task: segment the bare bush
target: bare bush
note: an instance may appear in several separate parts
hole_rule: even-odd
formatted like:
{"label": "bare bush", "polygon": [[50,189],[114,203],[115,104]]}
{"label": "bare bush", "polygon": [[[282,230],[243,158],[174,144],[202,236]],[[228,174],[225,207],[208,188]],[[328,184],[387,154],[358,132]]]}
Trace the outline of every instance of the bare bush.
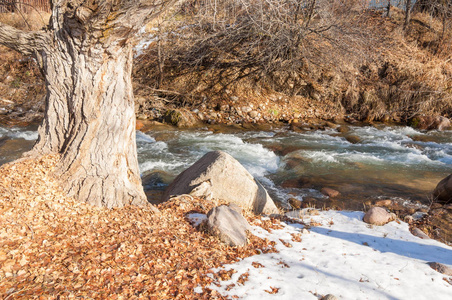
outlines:
{"label": "bare bush", "polygon": [[[361,8],[360,1],[337,1],[315,0],[300,1],[290,0],[283,1],[269,0],[265,1],[243,0],[234,1],[226,0],[206,0],[189,2],[182,5],[174,20],[183,19],[185,23],[177,25],[177,21],[168,22],[172,25],[163,30],[165,38],[165,46],[171,54],[164,66],[168,69],[178,69],[180,74],[185,71],[198,75],[193,81],[192,89],[199,88],[199,82],[204,82],[205,88],[222,90],[238,80],[248,77],[257,82],[264,83],[279,91],[289,92],[293,95],[313,92],[315,88],[310,78],[306,78],[302,75],[309,73],[310,66],[328,63],[322,53],[333,51],[337,47],[352,51],[351,43],[359,43],[360,31],[352,27],[348,20],[352,18],[359,22]],[[215,76],[204,77],[205,72],[214,72]]]}

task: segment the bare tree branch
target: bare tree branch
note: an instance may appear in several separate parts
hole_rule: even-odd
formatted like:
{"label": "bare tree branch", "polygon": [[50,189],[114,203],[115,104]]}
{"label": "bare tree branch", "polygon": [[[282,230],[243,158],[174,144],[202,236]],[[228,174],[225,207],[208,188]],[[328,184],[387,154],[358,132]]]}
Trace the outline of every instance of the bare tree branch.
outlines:
{"label": "bare tree branch", "polygon": [[20,30],[6,24],[0,23],[0,44],[17,51],[25,55],[31,55],[38,52],[42,50],[45,44],[48,43],[48,36],[45,32],[41,31],[37,31],[27,32]]}

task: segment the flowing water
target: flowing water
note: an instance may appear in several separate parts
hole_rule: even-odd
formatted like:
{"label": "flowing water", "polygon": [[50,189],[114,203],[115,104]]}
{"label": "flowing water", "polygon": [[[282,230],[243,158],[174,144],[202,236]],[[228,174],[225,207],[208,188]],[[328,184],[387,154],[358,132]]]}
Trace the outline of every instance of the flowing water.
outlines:
{"label": "flowing water", "polygon": [[[350,127],[350,133],[359,137],[361,142],[354,144],[350,143],[334,129],[300,132],[295,132],[282,128],[265,131],[245,131],[229,127],[206,128],[193,130],[181,130],[165,126],[155,126],[147,133],[137,131],[137,146],[139,162],[145,187],[149,197],[157,198],[174,177],[208,152],[214,150],[223,150],[237,159],[256,177],[265,185],[271,195],[282,207],[288,207],[287,202],[290,197],[311,202],[317,206],[325,205],[348,209],[362,209],[365,202],[378,199],[399,199],[428,204],[430,192],[442,178],[451,173],[452,167],[452,131],[436,132],[421,132],[408,127]],[[37,137],[36,128],[0,128],[0,164],[7,162],[19,157],[21,153],[31,148],[34,141]],[[328,199],[319,192],[323,187],[333,188],[342,194],[336,199]]]}

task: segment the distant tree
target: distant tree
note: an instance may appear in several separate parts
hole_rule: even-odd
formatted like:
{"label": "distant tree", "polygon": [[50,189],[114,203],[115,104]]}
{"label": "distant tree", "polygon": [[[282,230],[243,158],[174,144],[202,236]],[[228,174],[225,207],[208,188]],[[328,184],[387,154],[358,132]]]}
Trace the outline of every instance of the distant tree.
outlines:
{"label": "distant tree", "polygon": [[412,1],[413,0],[406,0],[405,12],[405,16],[404,27],[403,25],[404,30],[407,30],[411,19]]}
{"label": "distant tree", "polygon": [[39,129],[39,138],[30,154],[37,156],[55,153],[62,154],[55,173],[60,177],[64,190],[81,201],[100,206],[115,207],[130,204],[143,204],[147,202],[142,186],[138,167],[135,136],[135,115],[131,76],[133,55],[131,40],[140,28],[163,12],[175,0],[51,0],[52,13],[49,26],[41,31],[25,32],[4,24],[0,23],[0,44],[24,54],[34,57],[45,78],[47,92],[45,117]]}
{"label": "distant tree", "polygon": [[439,18],[442,22],[442,29],[441,40],[445,37],[446,32],[450,29],[452,21],[452,0],[419,0],[415,3],[414,8],[415,10],[427,13],[435,17]]}

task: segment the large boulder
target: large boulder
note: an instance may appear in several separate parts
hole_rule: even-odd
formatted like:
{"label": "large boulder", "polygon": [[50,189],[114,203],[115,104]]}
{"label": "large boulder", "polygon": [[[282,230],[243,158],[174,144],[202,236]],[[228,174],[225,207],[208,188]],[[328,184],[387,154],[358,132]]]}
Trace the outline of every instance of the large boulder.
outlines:
{"label": "large boulder", "polygon": [[440,181],[436,187],[433,192],[434,202],[445,204],[450,203],[452,202],[452,174],[450,174],[442,180]]}
{"label": "large boulder", "polygon": [[174,195],[189,194],[194,196],[225,200],[238,205],[255,213],[261,213],[270,214],[279,212],[273,201],[263,186],[235,159],[227,153],[220,151],[214,151],[208,153],[186,170],[177,176],[175,180],[168,187],[163,196],[164,202]]}
{"label": "large boulder", "polygon": [[363,218],[363,221],[369,224],[381,226],[382,225],[384,225],[389,222],[395,220],[395,215],[387,212],[386,209],[379,207],[373,207],[367,211]]}
{"label": "large boulder", "polygon": [[247,237],[246,232],[250,230],[250,226],[246,219],[238,212],[234,209],[225,205],[221,205],[210,210],[207,215],[207,220],[206,224],[208,232],[214,235],[219,237],[221,241],[231,246],[243,246],[247,244]]}
{"label": "large boulder", "polygon": [[445,117],[441,116],[432,116],[418,115],[409,120],[409,125],[417,129],[424,130],[437,130],[441,131],[451,127],[451,123],[449,119]]}

